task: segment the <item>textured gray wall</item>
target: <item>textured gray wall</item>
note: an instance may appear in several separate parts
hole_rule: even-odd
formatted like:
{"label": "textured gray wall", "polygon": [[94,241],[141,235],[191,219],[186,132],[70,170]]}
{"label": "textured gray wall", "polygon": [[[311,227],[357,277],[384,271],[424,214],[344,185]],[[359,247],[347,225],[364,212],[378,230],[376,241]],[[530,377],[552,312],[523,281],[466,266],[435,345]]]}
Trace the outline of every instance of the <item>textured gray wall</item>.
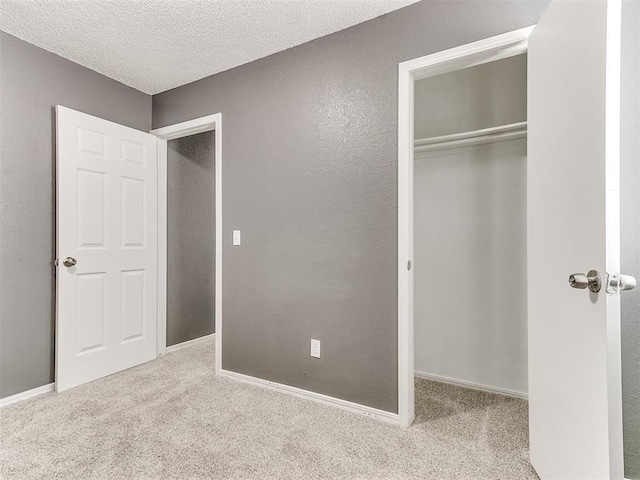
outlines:
{"label": "textured gray wall", "polygon": [[[624,0],[623,5],[622,91],[621,224],[622,228],[621,247],[621,269],[623,273],[633,274],[640,281],[640,3],[636,0]],[[640,288],[623,294],[621,299],[622,307],[623,407],[625,462],[625,477],[631,479],[640,479]]]}
{"label": "textured gray wall", "polygon": [[[396,413],[397,409],[397,75],[399,62],[537,23],[547,2],[458,1],[454,2],[422,2],[331,35],[153,97],[153,123],[156,128],[221,111],[223,120],[223,368],[314,391]],[[309,357],[310,338],[322,340],[322,359]],[[231,230],[242,229],[242,247],[231,247]]]}
{"label": "textured gray wall", "polygon": [[526,54],[496,61],[421,80],[415,83],[415,104],[414,135],[416,139],[475,130],[519,122],[526,121],[527,111],[527,58]]}
{"label": "textured gray wall", "polygon": [[55,123],[54,106],[59,104],[138,129],[149,131],[151,119],[151,97],[9,35],[0,32],[0,258],[0,398],[53,382],[54,368],[54,271],[52,261],[54,257],[54,208]]}
{"label": "textured gray wall", "polygon": [[206,132],[169,141],[167,163],[168,192],[167,245],[167,345],[173,345],[200,337],[214,332],[215,231],[214,178],[214,132]]}

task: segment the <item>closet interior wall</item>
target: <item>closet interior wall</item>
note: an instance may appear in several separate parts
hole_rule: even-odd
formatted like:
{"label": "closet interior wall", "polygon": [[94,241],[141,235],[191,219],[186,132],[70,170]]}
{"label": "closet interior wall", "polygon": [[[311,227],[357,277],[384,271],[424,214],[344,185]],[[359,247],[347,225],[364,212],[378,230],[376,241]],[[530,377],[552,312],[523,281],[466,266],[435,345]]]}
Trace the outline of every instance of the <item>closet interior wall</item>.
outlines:
{"label": "closet interior wall", "polygon": [[[415,324],[415,375],[478,386],[526,397],[527,387],[526,255],[526,54],[505,59],[418,81],[415,86],[415,136],[416,144],[414,172]],[[452,146],[440,143],[426,147],[432,137],[452,136],[456,139]],[[493,137],[462,134],[486,129],[494,133]],[[471,135],[473,145],[464,146]]]}
{"label": "closet interior wall", "polygon": [[215,291],[215,161],[214,131],[210,131],[167,141],[167,346],[171,346],[214,333]]}

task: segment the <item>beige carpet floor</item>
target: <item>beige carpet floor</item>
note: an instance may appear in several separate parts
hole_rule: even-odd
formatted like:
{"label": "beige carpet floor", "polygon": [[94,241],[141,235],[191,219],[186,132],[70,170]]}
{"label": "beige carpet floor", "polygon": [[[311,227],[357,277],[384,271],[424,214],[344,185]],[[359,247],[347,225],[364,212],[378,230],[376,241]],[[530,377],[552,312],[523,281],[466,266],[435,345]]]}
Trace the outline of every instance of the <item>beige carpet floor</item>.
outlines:
{"label": "beige carpet floor", "polygon": [[414,426],[405,429],[327,406],[214,376],[212,342],[165,355],[160,359],[59,394],[47,394],[1,409],[0,478],[5,479],[389,479],[537,479],[528,462],[527,402],[422,380],[416,380],[417,417]]}

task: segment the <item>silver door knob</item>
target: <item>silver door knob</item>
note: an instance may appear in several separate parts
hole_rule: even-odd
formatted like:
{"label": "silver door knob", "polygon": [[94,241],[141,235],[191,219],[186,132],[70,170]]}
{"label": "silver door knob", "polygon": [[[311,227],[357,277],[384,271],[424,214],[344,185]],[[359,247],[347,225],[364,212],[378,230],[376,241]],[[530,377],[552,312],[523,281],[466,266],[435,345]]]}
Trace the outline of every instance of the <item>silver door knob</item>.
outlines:
{"label": "silver door knob", "polygon": [[637,287],[637,282],[636,278],[631,275],[620,274],[620,278],[621,290],[631,290]]}
{"label": "silver door knob", "polygon": [[63,265],[66,267],[71,267],[75,266],[77,262],[75,258],[71,257],[66,257],[63,261]]}
{"label": "silver door knob", "polygon": [[570,275],[569,279],[569,283],[572,288],[580,289],[584,289],[588,288],[591,292],[596,293],[600,291],[602,284],[601,277],[598,271],[594,270],[590,270],[586,275],[582,273],[578,273]]}

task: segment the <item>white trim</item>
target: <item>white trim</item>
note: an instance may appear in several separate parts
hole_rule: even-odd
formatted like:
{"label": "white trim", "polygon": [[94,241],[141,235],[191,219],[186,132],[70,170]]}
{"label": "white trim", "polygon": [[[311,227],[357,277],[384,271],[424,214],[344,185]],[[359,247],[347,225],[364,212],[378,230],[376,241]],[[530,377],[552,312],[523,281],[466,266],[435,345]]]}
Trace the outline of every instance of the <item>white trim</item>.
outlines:
{"label": "white trim", "polygon": [[418,80],[506,58],[526,53],[528,46],[528,38],[535,26],[531,26],[478,41],[400,63],[400,67],[411,73],[414,80]]}
{"label": "white trim", "polygon": [[413,378],[414,366],[414,308],[413,269],[408,269],[408,264],[413,258],[413,239],[414,235],[413,216],[413,175],[414,166],[413,153],[414,131],[414,79],[411,67],[402,62],[399,66],[398,163],[398,410],[400,425],[407,427],[411,425],[415,417],[414,382]]}
{"label": "white trim", "polygon": [[0,399],[0,408],[34,397],[43,394],[53,392],[55,387],[55,383],[51,383],[46,385],[45,385],[29,390],[7,397]]}
{"label": "white trim", "polygon": [[221,112],[203,117],[156,129],[150,131],[150,133],[165,140],[170,140],[213,130],[218,126],[221,120]]}
{"label": "white trim", "polygon": [[164,152],[158,156],[158,168],[163,171],[159,175],[159,179],[163,180],[162,189],[159,182],[158,195],[159,212],[163,210],[165,217],[164,222],[158,222],[159,229],[158,262],[159,281],[158,304],[158,329],[163,331],[158,336],[158,356],[166,351],[166,234],[166,211],[167,199],[166,180],[167,174],[166,153],[166,141],[208,131],[214,131],[215,139],[215,239],[215,311],[214,315],[215,331],[215,364],[216,374],[220,374],[222,366],[222,270],[223,266],[222,257],[222,156],[222,113],[211,115],[150,131],[164,142],[164,148],[158,148]]}
{"label": "white trim", "polygon": [[[620,272],[621,258],[620,254],[621,228],[620,182],[621,122],[621,59],[622,37],[622,0],[608,0],[607,5],[606,43],[605,106],[605,256],[606,271],[612,273]],[[622,391],[621,314],[620,294],[614,295],[607,294],[605,298],[606,306],[607,340],[607,377],[609,452],[609,470],[612,478],[624,476],[624,457]]]}
{"label": "white trim", "polygon": [[201,344],[210,342],[215,340],[215,333],[211,334],[200,337],[177,344],[170,346],[166,346],[166,354],[172,353],[186,348]]}
{"label": "white trim", "polygon": [[528,400],[528,393],[503,388],[490,386],[486,385],[452,378],[444,376],[417,371],[414,372],[415,377],[446,384],[448,384],[465,388],[480,391]]}
{"label": "white trim", "polygon": [[414,153],[416,156],[422,153],[447,149],[473,146],[503,141],[525,138],[527,134],[527,122],[520,122],[511,124],[493,127],[472,131],[434,137],[421,138],[414,141]]}
{"label": "white trim", "polygon": [[[157,255],[158,261],[157,270],[158,274],[157,289],[158,306],[157,307],[157,357],[166,353],[167,345],[166,333],[167,327],[166,311],[167,291],[167,208],[166,194],[167,190],[167,141],[158,137],[157,142],[157,153],[158,157],[157,172],[158,203],[157,208],[158,215],[157,224],[158,234]],[[165,196],[164,201],[162,197],[163,193]]]}
{"label": "white trim", "polygon": [[315,401],[315,402],[334,407],[347,411],[363,415],[392,424],[399,424],[399,420],[398,415],[393,413],[362,405],[333,397],[270,381],[226,370],[221,370],[219,375],[241,382],[294,396],[302,399]]}
{"label": "white trim", "polygon": [[413,269],[407,270],[408,262],[413,260],[413,177],[414,155],[414,84],[415,80],[437,75],[525,53],[528,47],[528,38],[534,27],[532,26],[408,61],[399,64],[398,111],[398,406],[399,423],[404,426],[410,426],[415,417],[414,381]]}

